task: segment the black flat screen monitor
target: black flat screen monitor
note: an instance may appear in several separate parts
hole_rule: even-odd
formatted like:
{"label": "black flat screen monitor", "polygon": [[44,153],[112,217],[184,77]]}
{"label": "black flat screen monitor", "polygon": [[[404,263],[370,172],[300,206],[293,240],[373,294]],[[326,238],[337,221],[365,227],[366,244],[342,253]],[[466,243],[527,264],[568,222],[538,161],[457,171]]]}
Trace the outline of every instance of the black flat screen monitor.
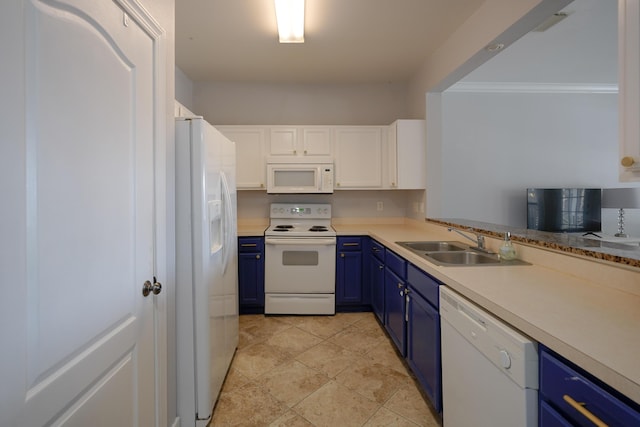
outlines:
{"label": "black flat screen monitor", "polygon": [[588,232],[601,231],[601,189],[573,188],[556,188],[552,189],[531,188],[527,190],[527,229],[555,232]]}

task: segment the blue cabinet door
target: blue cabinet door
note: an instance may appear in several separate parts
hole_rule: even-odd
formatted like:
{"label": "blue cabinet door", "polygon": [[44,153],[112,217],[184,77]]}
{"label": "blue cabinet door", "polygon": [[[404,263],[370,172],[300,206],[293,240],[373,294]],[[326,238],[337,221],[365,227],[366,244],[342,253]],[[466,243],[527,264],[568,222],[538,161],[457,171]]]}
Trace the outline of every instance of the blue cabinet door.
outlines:
{"label": "blue cabinet door", "polygon": [[336,304],[340,305],[357,304],[363,304],[364,298],[362,275],[362,252],[339,251],[337,255],[336,266]]}
{"label": "blue cabinet door", "polygon": [[373,255],[369,255],[369,271],[368,278],[370,282],[371,290],[371,304],[373,311],[381,323],[385,324],[385,289],[384,284],[385,276],[384,263],[377,257]]}
{"label": "blue cabinet door", "polygon": [[405,281],[401,278],[388,267],[385,267],[385,281],[384,285],[385,291],[385,323],[386,329],[402,356],[406,356],[405,340],[406,332],[405,307],[406,303],[405,296]]}
{"label": "blue cabinet door", "polygon": [[368,283],[364,278],[364,269],[363,240],[366,238],[359,236],[348,236],[344,237],[338,237],[337,241],[336,262],[336,305],[338,311],[370,311],[370,292]]}
{"label": "blue cabinet door", "polygon": [[370,287],[370,297],[372,309],[376,316],[382,324],[385,324],[385,290],[384,286],[385,274],[384,270],[385,266],[384,261],[386,248],[382,245],[373,239],[369,238],[367,242],[366,251],[367,255],[367,274],[366,279]]}
{"label": "blue cabinet door", "polygon": [[264,288],[264,239],[253,237],[246,238],[240,237],[238,241],[239,254],[238,255],[238,285],[239,309],[241,314],[256,313],[263,313],[265,293]]}
{"label": "blue cabinet door", "polygon": [[440,320],[438,311],[424,298],[409,285],[407,321],[407,350],[406,359],[414,374],[432,403],[437,412],[441,412],[441,367],[440,344]]}

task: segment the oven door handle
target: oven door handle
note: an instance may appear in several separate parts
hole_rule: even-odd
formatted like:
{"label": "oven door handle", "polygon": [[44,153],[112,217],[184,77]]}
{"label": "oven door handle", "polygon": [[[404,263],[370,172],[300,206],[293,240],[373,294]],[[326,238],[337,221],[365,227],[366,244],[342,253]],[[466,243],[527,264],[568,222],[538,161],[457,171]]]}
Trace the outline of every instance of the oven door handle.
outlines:
{"label": "oven door handle", "polygon": [[284,239],[278,239],[266,238],[265,243],[269,245],[294,245],[298,246],[325,245],[327,246],[336,245],[336,240],[329,238],[306,238]]}

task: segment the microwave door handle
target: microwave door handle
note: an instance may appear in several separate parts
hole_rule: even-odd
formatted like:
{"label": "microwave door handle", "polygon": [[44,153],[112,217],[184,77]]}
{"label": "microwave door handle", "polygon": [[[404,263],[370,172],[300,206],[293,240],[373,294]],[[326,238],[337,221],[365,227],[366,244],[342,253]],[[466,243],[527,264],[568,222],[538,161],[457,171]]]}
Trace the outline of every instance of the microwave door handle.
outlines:
{"label": "microwave door handle", "polygon": [[328,246],[332,245],[336,245],[336,240],[334,239],[302,238],[304,239],[277,239],[265,238],[265,244],[272,245],[294,245],[299,246],[324,245]]}

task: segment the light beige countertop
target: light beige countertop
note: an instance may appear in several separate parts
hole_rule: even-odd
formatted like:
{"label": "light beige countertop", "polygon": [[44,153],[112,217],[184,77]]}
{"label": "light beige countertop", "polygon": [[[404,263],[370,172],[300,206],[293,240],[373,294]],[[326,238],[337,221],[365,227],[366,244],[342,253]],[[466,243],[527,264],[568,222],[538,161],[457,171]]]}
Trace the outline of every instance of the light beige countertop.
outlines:
{"label": "light beige countertop", "polygon": [[[455,233],[447,232],[445,225],[404,219],[371,222],[367,219],[333,220],[333,226],[339,235],[366,235],[371,237],[522,332],[572,361],[634,401],[640,404],[640,268],[551,250],[519,242],[514,242],[518,257],[533,264],[512,266],[469,266],[447,267],[434,265],[394,242],[401,241],[444,240],[469,243]],[[250,223],[246,222],[239,223],[238,236],[261,236],[268,223]],[[490,236],[485,238],[488,249],[497,251],[501,240]]]}
{"label": "light beige countertop", "polygon": [[[603,261],[552,252],[524,244],[514,243],[519,256],[533,265],[503,266],[470,266],[444,267],[433,264],[395,243],[399,241],[446,240],[465,241],[454,233],[447,232],[444,226],[408,220],[403,224],[333,223],[338,235],[368,235],[522,332],[567,358],[636,402],[640,404],[640,269]],[[500,240],[487,238],[487,246],[495,252],[499,246]]]}

